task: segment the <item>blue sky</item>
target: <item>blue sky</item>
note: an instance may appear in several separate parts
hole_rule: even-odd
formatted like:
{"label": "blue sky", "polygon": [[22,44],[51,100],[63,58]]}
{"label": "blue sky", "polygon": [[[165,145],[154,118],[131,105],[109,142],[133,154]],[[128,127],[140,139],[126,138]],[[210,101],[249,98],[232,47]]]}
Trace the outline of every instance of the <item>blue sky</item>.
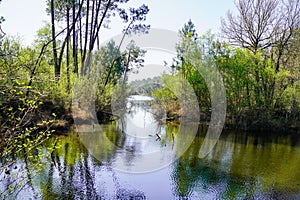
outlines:
{"label": "blue sky", "polygon": [[[198,33],[202,34],[211,29],[213,33],[219,32],[221,17],[224,17],[228,10],[235,10],[234,0],[154,0],[132,0],[128,3],[131,5],[140,5],[144,3],[149,6],[150,10],[147,21],[152,27],[169,29],[177,32],[183,25],[185,23],[190,19],[195,23]],[[6,19],[2,26],[3,31],[11,35],[20,35],[25,45],[26,44],[30,44],[33,40],[37,30],[43,26],[43,20],[50,20],[45,11],[46,0],[4,0],[0,5],[0,15],[4,16]],[[113,20],[111,26],[111,30],[105,32],[103,35],[104,40],[113,34],[119,34],[123,27],[121,23],[117,20]]]}

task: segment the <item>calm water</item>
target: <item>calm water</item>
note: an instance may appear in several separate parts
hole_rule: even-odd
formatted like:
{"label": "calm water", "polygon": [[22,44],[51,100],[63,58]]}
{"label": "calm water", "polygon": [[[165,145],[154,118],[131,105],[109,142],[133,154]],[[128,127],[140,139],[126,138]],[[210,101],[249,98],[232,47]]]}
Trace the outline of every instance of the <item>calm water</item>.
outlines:
{"label": "calm water", "polygon": [[[39,173],[27,174],[24,179],[30,179],[27,184],[16,195],[18,199],[138,199],[277,199],[300,199],[300,137],[292,135],[281,135],[271,136],[263,133],[257,134],[224,131],[213,149],[204,158],[200,158],[199,154],[206,135],[207,126],[192,124],[188,127],[183,127],[179,124],[168,124],[158,123],[153,115],[148,99],[129,102],[127,106],[128,111],[121,120],[104,125],[86,133],[70,133],[66,136],[52,138],[42,146],[42,151],[52,153],[49,158],[44,160],[45,165]],[[21,157],[14,168],[12,165],[10,176],[2,172],[0,176],[0,192],[13,180],[12,176],[22,169],[26,175],[26,166],[31,165]]]}

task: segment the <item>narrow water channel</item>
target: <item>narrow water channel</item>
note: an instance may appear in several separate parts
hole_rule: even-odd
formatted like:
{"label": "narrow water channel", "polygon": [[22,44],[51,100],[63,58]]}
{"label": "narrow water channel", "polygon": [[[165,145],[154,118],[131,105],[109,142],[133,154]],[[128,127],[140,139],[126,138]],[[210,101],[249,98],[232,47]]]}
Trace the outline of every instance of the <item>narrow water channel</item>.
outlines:
{"label": "narrow water channel", "polygon": [[[158,122],[155,117],[151,106],[151,99],[142,97],[136,97],[128,103],[128,111],[120,120],[107,124],[101,125],[101,130],[83,134],[71,133],[66,136],[54,137],[43,144],[44,152],[52,150],[47,147],[56,142],[57,147],[51,154],[46,166],[39,173],[32,176],[31,187],[26,187],[17,194],[17,199],[29,199],[35,197],[41,199],[177,199],[300,199],[300,137],[292,134],[273,135],[262,133],[248,133],[229,131],[223,131],[217,143],[209,154],[203,158],[199,158],[199,152],[207,131],[207,125],[197,125],[196,134],[185,133],[184,137],[178,134],[182,128],[179,124]],[[1,177],[0,190],[4,190],[10,179],[4,179],[5,174],[1,172]],[[21,169],[25,162],[23,158],[18,158],[18,166],[16,171]],[[186,149],[181,147],[184,142],[189,144]],[[193,131],[194,127],[183,129]]]}

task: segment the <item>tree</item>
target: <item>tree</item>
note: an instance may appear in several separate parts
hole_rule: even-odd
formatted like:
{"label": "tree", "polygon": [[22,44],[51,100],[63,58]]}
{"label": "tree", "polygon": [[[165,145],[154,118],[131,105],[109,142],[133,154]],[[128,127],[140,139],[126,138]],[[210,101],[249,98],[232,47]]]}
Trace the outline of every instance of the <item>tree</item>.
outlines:
{"label": "tree", "polygon": [[257,98],[257,104],[263,107],[267,110],[274,108],[275,103],[274,94],[277,86],[282,81],[274,77],[284,70],[283,65],[285,60],[291,58],[288,54],[287,48],[289,49],[291,41],[300,25],[300,0],[248,0],[238,0],[236,4],[238,11],[238,15],[234,17],[232,13],[228,12],[227,16],[227,20],[222,19],[222,31],[229,40],[231,44],[237,45],[250,50],[253,54],[255,74],[256,84],[255,95]]}
{"label": "tree", "polygon": [[[56,49],[61,49],[61,56],[64,51],[64,46],[70,39],[70,44],[72,47],[72,53],[74,72],[78,74],[78,69],[81,68],[81,74],[84,75],[87,71],[91,61],[91,56],[96,44],[99,44],[99,37],[100,29],[108,26],[111,16],[119,15],[127,27],[124,30],[124,34],[127,34],[139,31],[146,31],[150,28],[148,25],[138,23],[144,21],[149,10],[147,6],[143,5],[138,8],[131,8],[127,11],[126,9],[120,7],[120,5],[128,2],[130,0],[108,0],[104,1],[98,0],[93,1],[89,0],[57,0],[59,1],[48,0],[48,12],[51,16],[52,24],[54,24],[53,20],[60,22],[65,22],[68,26],[58,33],[55,32],[55,28],[52,28],[52,38],[54,43],[59,34],[67,32],[67,33],[61,47],[54,48]],[[60,62],[57,62],[57,72],[60,70]],[[53,53],[55,58],[55,52],[53,46]]]}
{"label": "tree", "polygon": [[284,50],[288,45],[295,31],[295,29],[299,27],[300,19],[300,0],[294,0],[239,0],[235,3],[239,14],[236,16],[229,12],[227,14],[227,20],[222,19],[222,31],[229,40],[230,43],[246,48],[255,53],[260,50],[267,52],[267,54],[275,63],[277,72],[279,71],[280,63]]}
{"label": "tree", "polygon": [[173,68],[177,69],[178,74],[183,76],[189,83],[193,88],[198,100],[200,108],[205,112],[208,112],[210,107],[210,97],[207,85],[205,82],[206,77],[202,77],[199,69],[203,66],[210,62],[209,55],[213,37],[215,37],[209,32],[202,36],[198,36],[196,31],[195,26],[190,19],[183,27],[179,32],[179,42],[176,46],[177,54]]}
{"label": "tree", "polygon": [[[1,176],[0,182],[5,182],[6,186],[1,189],[0,194],[0,199],[14,198],[12,194],[16,194],[26,185],[32,185],[31,179],[31,175],[26,175],[25,171],[32,173],[39,171],[43,166],[43,156],[36,155],[39,151],[39,145],[47,139],[51,134],[50,128],[53,121],[53,117],[47,116],[42,112],[41,104],[43,104],[44,99],[44,95],[40,92],[38,87],[29,86],[32,80],[36,78],[37,73],[33,72],[36,68],[36,60],[37,52],[28,47],[24,48],[17,39],[6,37],[0,41],[0,52],[4,54],[0,61],[0,104],[1,108],[0,115],[0,156],[1,164],[0,168],[1,172],[5,172],[5,176]],[[18,160],[21,155],[25,160],[24,164],[19,165]],[[13,168],[19,168],[23,170],[11,172]],[[27,177],[29,179],[27,183],[24,181]],[[33,166],[26,165],[32,162]],[[38,78],[42,81],[42,75]],[[29,96],[27,91],[31,91]]]}
{"label": "tree", "polygon": [[[197,45],[198,41],[198,36],[195,29],[195,26],[191,20],[189,20],[183,27],[179,32],[180,40],[178,44],[176,45],[177,57],[177,61],[175,64],[175,68],[177,68],[183,75],[186,79],[189,75],[191,75],[192,71],[196,71],[191,63],[191,59],[192,55],[198,47]],[[196,51],[199,53],[198,56],[201,56],[199,52],[200,51]]]}
{"label": "tree", "polygon": [[[111,83],[115,85],[116,83],[117,85],[117,80],[121,77],[124,71],[124,67],[122,64],[122,55],[115,42],[111,40],[106,45],[102,47],[97,51],[93,54],[91,65],[90,65],[88,73],[90,77],[93,76],[96,78],[96,82],[100,84],[101,84],[101,89],[103,89],[103,85]],[[100,85],[98,85],[98,88],[100,88]],[[112,69],[111,71],[109,70]]]}
{"label": "tree", "polygon": [[142,50],[140,47],[136,46],[135,42],[133,41],[131,41],[128,45],[125,51],[122,56],[123,58],[122,57],[124,68],[124,76],[123,81],[126,82],[128,77],[127,76],[127,72],[135,70],[138,70],[138,68],[143,67],[144,59],[141,57],[144,57],[146,52],[146,50]]}
{"label": "tree", "polygon": [[87,72],[86,78],[88,79],[87,82],[91,81],[96,84],[96,94],[97,104],[101,107],[107,106],[110,102],[111,94],[115,86],[119,83],[126,83],[127,79],[127,75],[126,74],[130,71],[143,66],[144,60],[141,58],[145,55],[145,51],[136,46],[132,40],[125,50],[121,52],[118,45],[116,45],[115,41],[111,40],[105,46],[101,47],[98,51],[94,52],[92,56],[92,60]]}
{"label": "tree", "polygon": [[54,62],[55,76],[58,81],[59,80],[60,74],[60,66],[58,62],[58,57],[56,41],[55,21],[54,10],[54,0],[49,1],[51,2],[51,21],[52,37],[52,41],[53,57]]}

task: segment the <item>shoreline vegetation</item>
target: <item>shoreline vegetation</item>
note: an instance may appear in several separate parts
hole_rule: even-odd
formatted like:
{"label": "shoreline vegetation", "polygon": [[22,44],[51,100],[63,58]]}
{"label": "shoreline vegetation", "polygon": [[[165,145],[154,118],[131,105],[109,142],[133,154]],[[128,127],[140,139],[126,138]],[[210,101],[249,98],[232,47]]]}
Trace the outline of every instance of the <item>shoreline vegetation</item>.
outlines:
{"label": "shoreline vegetation", "polygon": [[[210,67],[214,66],[219,72],[225,89],[227,110],[225,128],[230,129],[265,132],[295,132],[299,134],[300,124],[300,50],[300,23],[299,0],[286,3],[275,1],[242,0],[237,2],[238,13],[235,17],[229,12],[221,24],[222,37],[217,37],[209,31],[203,35],[198,35],[194,24],[190,19],[179,31],[176,46],[176,54],[171,63],[163,63],[170,69],[170,73],[157,77],[128,82],[129,73],[138,73],[140,67],[144,67],[146,51],[138,46],[131,40],[121,52],[122,39],[119,44],[112,40],[100,47],[99,29],[105,25],[105,20],[98,22],[96,15],[102,15],[103,19],[115,15],[120,17],[126,27],[122,37],[132,33],[147,34],[151,27],[146,21],[149,8],[144,4],[139,7],[128,9],[121,9],[121,5],[128,1],[112,1],[110,5],[103,5],[103,1],[95,1],[92,6],[90,1],[56,3],[54,0],[49,0],[47,10],[51,20],[38,31],[34,43],[30,46],[23,46],[19,38],[0,33],[0,107],[0,158],[22,151],[25,146],[35,150],[36,145],[48,139],[51,135],[66,132],[73,128],[74,121],[89,123],[91,113],[74,114],[71,108],[73,103],[80,107],[96,110],[97,121],[102,123],[112,120],[111,102],[116,98],[119,102],[118,106],[124,106],[128,96],[135,94],[153,96],[159,105],[160,112],[165,112],[167,121],[180,121],[180,117],[186,113],[179,105],[180,99],[189,98],[185,93],[184,84],[192,89],[200,110],[200,123],[209,123],[212,103],[210,91],[218,91],[215,77],[210,75],[212,71]],[[1,17],[0,25],[6,22]],[[62,30],[61,22],[67,26]]]}
{"label": "shoreline vegetation", "polygon": [[[291,133],[296,133],[300,135],[300,129],[299,124],[295,122],[287,123],[287,119],[283,118],[283,120],[274,118],[269,121],[259,122],[258,123],[258,119],[244,117],[244,121],[237,124],[232,122],[234,117],[227,115],[223,130],[233,130],[251,132],[261,132],[272,133],[276,134]],[[65,134],[66,132],[75,131],[74,122],[74,118],[71,112],[63,107],[57,107],[52,103],[48,102],[47,108],[43,107],[41,112],[48,110],[54,111],[58,111],[61,115],[56,115],[57,119],[52,122],[50,130],[55,130],[54,134]],[[180,124],[181,116],[187,114],[182,112],[178,103],[174,102],[173,104],[171,103],[162,106],[166,108],[166,110],[159,110],[156,106],[152,106],[153,114],[156,120],[162,121],[164,123],[173,123]],[[98,111],[96,112],[98,123],[108,123],[115,120],[116,118],[109,109],[106,111]],[[84,112],[81,116],[77,116],[76,121],[80,124],[85,124],[89,125],[90,121],[89,114],[85,113]],[[210,113],[200,112],[200,121],[197,123],[202,124],[209,125],[210,119]],[[47,129],[49,126],[40,122],[36,124],[40,130]]]}
{"label": "shoreline vegetation", "polygon": [[[127,1],[113,1],[111,6],[105,7],[106,11],[102,13],[98,9],[102,8],[101,1],[91,5],[83,0],[78,4],[65,2],[56,4],[54,0],[49,0],[46,11],[52,19],[38,31],[33,46],[23,46],[19,38],[0,33],[0,91],[1,115],[0,124],[1,138],[18,138],[41,130],[48,132],[52,123],[52,129],[61,132],[70,130],[74,121],[71,109],[72,98],[76,98],[79,104],[85,105],[87,99],[94,98],[98,121],[105,122],[110,120],[110,105],[115,89],[120,83],[131,89],[130,94],[144,94],[156,98],[160,103],[169,120],[178,121],[183,114],[178,103],[178,98],[169,87],[179,87],[180,83],[173,81],[180,77],[191,86],[199,104],[201,122],[209,122],[211,107],[210,90],[218,91],[214,86],[214,77],[208,77],[211,65],[219,70],[226,92],[227,113],[225,127],[240,130],[285,132],[294,131],[299,133],[300,109],[299,59],[300,23],[299,0],[288,3],[273,1],[242,0],[237,3],[237,14],[228,13],[222,20],[221,25],[222,36],[217,37],[209,31],[203,35],[198,35],[194,24],[190,19],[179,31],[176,46],[176,55],[171,63],[164,64],[171,69],[170,74],[164,74],[160,77],[128,83],[128,74],[138,72],[139,68],[144,66],[144,59],[146,52],[131,41],[124,50],[120,50],[123,40],[118,44],[114,41],[109,41],[105,46],[99,47],[99,29],[105,25],[104,21],[99,22],[94,15],[98,13],[108,18],[113,15],[119,15],[126,27],[123,37],[131,33],[147,34],[151,26],[145,22],[149,9],[146,4],[128,10],[118,8]],[[120,93],[118,98],[122,102],[129,93]],[[0,24],[6,23],[4,15],[0,20]],[[87,121],[87,117],[83,116],[77,120]],[[61,21],[67,26],[63,30],[60,25]],[[78,96],[73,96],[74,87]],[[89,90],[95,87],[95,94]],[[207,82],[213,87],[208,88]],[[78,16],[84,16],[81,20]]]}
{"label": "shoreline vegetation", "polygon": [[[158,118],[177,123],[181,117],[196,114],[193,109],[184,108],[180,103],[193,99],[194,104],[198,104],[200,111],[200,123],[209,124],[212,106],[218,104],[227,105],[226,119],[224,129],[258,131],[261,135],[266,132],[279,133],[300,133],[300,0],[291,1],[287,0],[278,1],[270,0],[236,0],[237,14],[228,13],[221,21],[221,35],[216,36],[211,31],[199,36],[194,23],[190,19],[179,29],[175,49],[176,54],[170,63],[161,64],[169,73],[157,77],[129,82],[128,76],[132,73],[138,73],[140,68],[144,67],[146,51],[132,41],[125,44],[125,36],[132,34],[148,34],[150,29],[147,19],[149,8],[144,4],[134,7],[128,7],[129,0],[92,1],[88,0],[73,1],[57,0],[47,0],[46,11],[50,19],[37,31],[34,42],[30,45],[24,46],[19,37],[6,35],[3,26],[6,16],[0,16],[0,169],[4,172],[16,163],[20,156],[25,158],[27,171],[37,172],[43,170],[45,157],[50,159],[56,146],[56,142],[46,156],[40,145],[56,134],[65,134],[74,128],[75,122],[86,124],[106,123],[114,119],[112,109],[123,111],[128,95],[148,95],[155,99],[153,112]],[[102,30],[114,22],[115,18],[121,20],[124,27],[120,43],[112,40],[102,46]],[[17,176],[4,192],[0,192],[0,198],[5,199],[18,192],[28,183],[23,183],[21,178]],[[96,112],[97,120],[91,123],[91,111],[78,113],[74,105],[80,108],[89,108]],[[226,99],[218,96],[220,92],[220,78],[224,87]],[[210,99],[215,95],[221,101]],[[27,161],[32,165],[27,167]]]}

